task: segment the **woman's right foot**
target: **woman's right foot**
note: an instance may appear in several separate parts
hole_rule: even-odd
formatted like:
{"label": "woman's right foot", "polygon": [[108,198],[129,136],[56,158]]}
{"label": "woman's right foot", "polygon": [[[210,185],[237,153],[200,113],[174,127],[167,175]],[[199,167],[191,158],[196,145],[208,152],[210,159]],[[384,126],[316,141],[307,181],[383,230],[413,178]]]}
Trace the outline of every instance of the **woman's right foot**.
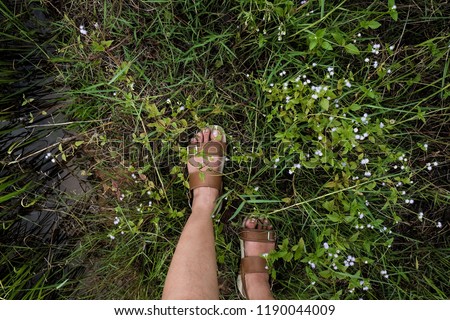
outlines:
{"label": "woman's right foot", "polygon": [[[269,273],[245,273],[245,290],[247,295],[247,299],[252,300],[267,300],[274,299],[270,289],[269,280]],[[275,242],[261,242],[246,240],[244,242],[244,251],[246,257],[255,256],[260,257],[268,253],[275,248]],[[267,219],[261,220],[252,218],[250,219],[246,219],[243,226],[248,229],[265,230],[271,230],[274,228]]]}

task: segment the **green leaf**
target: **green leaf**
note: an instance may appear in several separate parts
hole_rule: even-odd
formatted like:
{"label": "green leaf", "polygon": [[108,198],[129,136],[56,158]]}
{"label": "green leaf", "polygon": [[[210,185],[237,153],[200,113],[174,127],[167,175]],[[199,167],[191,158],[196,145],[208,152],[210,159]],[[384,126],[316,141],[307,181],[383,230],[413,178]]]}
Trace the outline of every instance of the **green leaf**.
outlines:
{"label": "green leaf", "polygon": [[[334,211],[334,200],[329,200],[331,201],[326,201],[322,204],[323,208],[325,208],[327,211],[332,212]],[[334,222],[336,222],[335,220]]]}
{"label": "green leaf", "polygon": [[101,41],[101,45],[106,49],[110,47],[113,41],[114,40],[107,40],[105,41]]}
{"label": "green leaf", "polygon": [[336,32],[332,32],[331,34],[334,39],[335,40],[337,44],[344,46],[345,44],[345,40],[341,32],[337,31]]}
{"label": "green leaf", "polygon": [[323,99],[320,101],[320,105],[323,111],[328,111],[329,109],[329,101],[327,99]]}
{"label": "green leaf", "polygon": [[351,54],[355,55],[359,55],[360,53],[359,49],[353,44],[347,44],[345,47],[346,51]]}
{"label": "green leaf", "polygon": [[374,20],[370,21],[369,20],[368,27],[372,29],[376,29],[380,27],[381,25],[378,21]]}
{"label": "green leaf", "polygon": [[332,45],[329,42],[325,41],[321,43],[323,44],[321,45],[323,49],[327,50],[332,51],[333,49]]}
{"label": "green leaf", "polygon": [[381,25],[378,21],[374,20],[370,20],[372,21],[361,21],[360,24],[363,28],[368,29],[368,28],[372,29],[376,29],[380,27]]}
{"label": "green leaf", "polygon": [[325,271],[320,271],[319,274],[321,276],[324,278],[326,278],[326,279],[331,277],[331,271],[329,270],[323,270]]}
{"label": "green leaf", "polygon": [[361,105],[354,103],[349,107],[351,109],[349,110],[356,111],[361,109]]}
{"label": "green leaf", "polygon": [[335,222],[341,222],[342,219],[341,218],[338,214],[334,213],[332,214],[328,214],[327,217],[330,221]]}
{"label": "green leaf", "polygon": [[314,39],[310,39],[309,50],[313,50],[317,45],[318,41],[317,43],[317,39],[313,38]]}
{"label": "green leaf", "polygon": [[320,29],[316,32],[315,36],[316,34],[316,37],[320,39],[323,38],[326,33],[326,29],[322,28],[324,29]]}
{"label": "green leaf", "polygon": [[395,21],[399,20],[398,19],[398,12],[395,10],[390,10],[390,13],[389,11],[391,18]]}
{"label": "green leaf", "polygon": [[337,184],[336,181],[330,181],[326,183],[325,182],[324,188],[331,188],[331,189],[335,187],[336,187]]}

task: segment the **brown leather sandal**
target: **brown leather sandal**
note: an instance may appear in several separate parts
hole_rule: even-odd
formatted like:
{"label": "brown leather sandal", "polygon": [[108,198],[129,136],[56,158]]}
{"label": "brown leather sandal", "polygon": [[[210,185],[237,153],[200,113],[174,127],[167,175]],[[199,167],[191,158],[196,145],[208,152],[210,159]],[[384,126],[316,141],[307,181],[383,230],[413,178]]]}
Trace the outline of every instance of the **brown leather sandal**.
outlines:
{"label": "brown leather sandal", "polygon": [[[201,169],[204,167],[209,167],[205,170],[200,170],[189,175],[189,184],[192,200],[192,190],[199,187],[211,187],[219,190],[220,195],[222,192],[222,173],[225,159],[226,147],[226,142],[213,140],[206,142],[198,142],[188,146],[188,155],[190,164]],[[213,126],[209,128],[211,131],[218,130],[221,135],[220,139],[223,140],[224,132],[222,128],[218,126]],[[196,161],[193,157],[203,157],[203,162],[201,163]],[[218,171],[209,168],[212,167],[219,167]],[[215,158],[215,160],[211,160],[211,156]]]}
{"label": "brown leather sandal", "polygon": [[267,261],[264,257],[260,256],[245,256],[245,241],[260,242],[269,242],[276,243],[276,235],[275,231],[271,230],[254,229],[246,228],[245,227],[246,220],[244,220],[242,229],[239,234],[241,251],[240,274],[238,275],[237,282],[238,288],[243,297],[246,298],[248,297],[246,289],[245,275],[251,273],[269,273]]}

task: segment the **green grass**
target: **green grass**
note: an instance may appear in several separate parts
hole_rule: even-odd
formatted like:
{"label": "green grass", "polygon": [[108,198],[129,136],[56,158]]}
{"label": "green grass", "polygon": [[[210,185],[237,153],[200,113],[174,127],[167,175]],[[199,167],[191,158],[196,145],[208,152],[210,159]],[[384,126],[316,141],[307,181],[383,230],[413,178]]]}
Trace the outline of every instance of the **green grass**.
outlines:
{"label": "green grass", "polygon": [[[82,156],[81,167],[94,187],[92,198],[64,216],[75,223],[77,230],[69,242],[58,245],[61,251],[50,264],[44,277],[28,280],[49,249],[36,245],[26,249],[10,242],[6,251],[32,257],[27,264],[4,253],[1,286],[4,298],[159,299],[170,260],[188,213],[185,167],[187,138],[206,125],[218,124],[226,130],[229,143],[223,208],[214,219],[222,299],[238,299],[235,281],[239,262],[238,230],[244,216],[252,215],[269,217],[280,235],[277,250],[270,255],[274,295],[280,299],[448,299],[449,259],[449,119],[449,7],[436,1],[403,2],[383,1],[310,1],[302,5],[287,1],[133,1],[103,1],[99,4],[81,0],[76,5],[62,0],[56,7],[49,1],[41,1],[42,11],[53,16],[51,44],[58,50],[48,58],[55,88],[63,88],[68,103],[59,108],[70,120],[66,128],[78,134],[58,150],[59,154]],[[2,197],[18,197],[9,176],[0,181]],[[346,266],[347,256],[354,257],[353,265]],[[80,24],[85,27],[88,35],[80,34]],[[355,136],[369,134],[363,141]]]}

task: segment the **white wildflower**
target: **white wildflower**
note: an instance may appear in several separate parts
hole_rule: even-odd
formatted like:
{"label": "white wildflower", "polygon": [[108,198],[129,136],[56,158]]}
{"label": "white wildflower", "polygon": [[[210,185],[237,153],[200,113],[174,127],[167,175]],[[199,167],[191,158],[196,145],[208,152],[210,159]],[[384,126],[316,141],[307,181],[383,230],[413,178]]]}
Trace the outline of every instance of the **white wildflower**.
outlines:
{"label": "white wildflower", "polygon": [[84,35],[87,35],[88,32],[87,31],[84,26],[85,25],[80,25],[79,28],[80,33]]}

